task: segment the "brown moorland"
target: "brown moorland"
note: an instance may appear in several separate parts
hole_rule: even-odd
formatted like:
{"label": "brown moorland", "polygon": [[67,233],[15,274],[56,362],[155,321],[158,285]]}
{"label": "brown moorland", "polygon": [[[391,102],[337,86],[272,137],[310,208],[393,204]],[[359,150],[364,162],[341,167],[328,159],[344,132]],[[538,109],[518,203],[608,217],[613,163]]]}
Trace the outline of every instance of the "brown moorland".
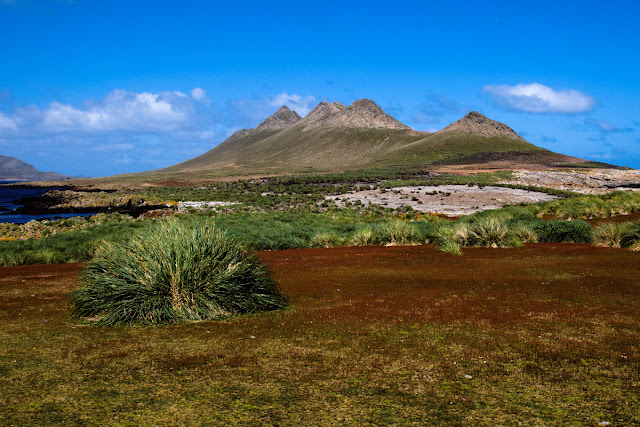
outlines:
{"label": "brown moorland", "polygon": [[263,252],[258,255],[270,266],[291,302],[290,310],[221,321],[162,327],[88,327],[67,317],[67,296],[77,285],[81,264],[67,264],[0,268],[0,417],[3,425],[102,425],[106,424],[143,425],[333,425],[337,424],[556,425],[640,425],[640,253],[580,244],[535,244],[513,249],[466,249],[462,257],[438,253],[432,246],[350,247]]}

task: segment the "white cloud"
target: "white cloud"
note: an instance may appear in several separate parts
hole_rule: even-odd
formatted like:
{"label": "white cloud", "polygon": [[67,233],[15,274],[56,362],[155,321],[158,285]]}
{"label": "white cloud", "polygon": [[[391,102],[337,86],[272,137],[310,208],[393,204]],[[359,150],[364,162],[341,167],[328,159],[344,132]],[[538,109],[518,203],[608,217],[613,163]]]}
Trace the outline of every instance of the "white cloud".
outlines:
{"label": "white cloud", "polygon": [[177,163],[208,151],[233,130],[242,127],[254,127],[283,104],[305,115],[315,97],[284,93],[258,98],[230,101],[222,105],[213,105],[202,88],[196,87],[190,91],[136,92],[117,89],[101,97],[76,104],[63,103],[55,100],[46,106],[24,105],[16,107],[11,111],[0,111],[0,147],[8,146],[18,158],[24,153],[48,153],[49,169],[73,175],[106,175],[147,170]]}
{"label": "white cloud", "polygon": [[206,91],[199,87],[195,87],[191,92],[191,95],[193,99],[200,101],[206,100],[207,99],[206,95]]}
{"label": "white cloud", "polygon": [[302,96],[295,94],[290,95],[284,92],[273,97],[268,101],[268,105],[274,107],[278,107],[285,105],[289,108],[297,112],[302,117],[306,116],[311,109],[315,107],[315,98],[312,96]]}
{"label": "white cloud", "polygon": [[17,129],[17,119],[7,116],[2,113],[0,113],[0,129]]}
{"label": "white cloud", "polygon": [[535,82],[530,84],[519,84],[515,86],[503,85],[484,85],[483,92],[489,93],[495,103],[504,108],[532,113],[552,113],[573,114],[585,112],[592,110],[596,105],[596,100],[591,96],[572,89],[557,91],[547,86]]}
{"label": "white cloud", "polygon": [[0,114],[0,129],[18,130],[25,134],[46,134],[66,132],[95,133],[103,133],[121,131],[164,133],[194,127],[198,112],[193,100],[187,95],[177,91],[154,93],[143,92],[139,93],[125,91],[116,89],[102,99],[88,101],[80,108],[54,101],[46,108],[42,109],[32,105],[15,109],[11,115]]}
{"label": "white cloud", "polygon": [[93,132],[116,131],[161,132],[175,129],[185,126],[189,119],[189,115],[194,109],[191,101],[187,95],[177,91],[154,94],[146,92],[137,93],[120,90],[114,90],[103,99],[87,103],[84,109],[77,109],[70,105],[53,102],[43,112],[42,128],[57,131],[74,131]]}

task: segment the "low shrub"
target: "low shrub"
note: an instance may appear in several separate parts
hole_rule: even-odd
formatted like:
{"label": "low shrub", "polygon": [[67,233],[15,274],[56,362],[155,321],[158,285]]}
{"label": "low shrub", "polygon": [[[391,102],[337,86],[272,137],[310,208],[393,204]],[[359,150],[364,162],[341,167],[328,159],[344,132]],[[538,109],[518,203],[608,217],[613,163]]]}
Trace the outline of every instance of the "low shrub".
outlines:
{"label": "low shrub", "polygon": [[280,309],[286,307],[286,298],[280,294],[277,283],[272,279],[268,270],[254,255],[248,255],[240,244],[216,226],[210,218],[199,218],[191,221],[169,218],[148,225],[130,238],[119,243],[105,243],[99,247],[84,274],[81,285],[71,296],[71,315],[97,325],[140,324],[168,324],[217,319],[233,315]]}
{"label": "low shrub", "polygon": [[593,239],[593,234],[592,227],[584,221],[580,220],[567,221],[554,219],[552,220],[539,222],[534,228],[534,230],[538,236],[540,242],[547,242],[556,243],[563,242],[590,243]]}

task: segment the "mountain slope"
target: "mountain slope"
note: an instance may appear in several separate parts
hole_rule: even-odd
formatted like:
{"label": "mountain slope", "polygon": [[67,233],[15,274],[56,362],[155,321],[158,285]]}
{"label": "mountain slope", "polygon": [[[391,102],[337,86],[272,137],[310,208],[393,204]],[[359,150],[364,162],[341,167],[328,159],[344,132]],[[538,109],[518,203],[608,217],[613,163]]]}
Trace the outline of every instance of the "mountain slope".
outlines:
{"label": "mountain slope", "polygon": [[71,177],[52,172],[41,172],[31,165],[14,157],[0,155],[0,181],[36,181],[63,180],[73,178]]}
{"label": "mountain slope", "polygon": [[154,172],[158,173],[270,173],[318,170],[352,169],[383,166],[425,166],[469,161],[475,163],[498,159],[517,159],[522,162],[549,164],[581,160],[557,154],[529,143],[505,124],[490,119],[476,112],[472,112],[456,122],[435,133],[419,132],[414,130],[388,115],[372,100],[362,99],[346,106],[336,101],[332,103],[322,102],[303,118],[284,106],[253,129],[242,129],[208,152],[185,162]]}
{"label": "mountain slope", "polygon": [[392,164],[402,164],[411,163],[425,165],[434,164],[481,163],[491,160],[519,160],[525,163],[536,163],[545,164],[581,161],[581,160],[552,152],[534,145],[528,142],[505,124],[489,119],[474,110],[461,119],[435,133],[430,134],[421,139],[406,145],[393,154],[387,163]]}

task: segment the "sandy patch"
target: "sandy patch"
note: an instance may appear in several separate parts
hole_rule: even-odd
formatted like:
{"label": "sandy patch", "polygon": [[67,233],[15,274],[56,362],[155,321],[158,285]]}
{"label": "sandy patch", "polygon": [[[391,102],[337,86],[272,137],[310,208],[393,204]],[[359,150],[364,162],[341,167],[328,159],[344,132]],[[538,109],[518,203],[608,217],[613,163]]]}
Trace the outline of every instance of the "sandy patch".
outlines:
{"label": "sandy patch", "polygon": [[515,189],[487,186],[482,187],[461,185],[443,185],[439,186],[426,186],[396,187],[388,189],[373,189],[358,191],[336,196],[328,196],[326,200],[334,200],[343,207],[347,202],[366,205],[375,204],[390,208],[398,208],[409,206],[415,210],[423,212],[443,214],[449,216],[457,216],[470,214],[480,211],[491,209],[497,209],[509,204],[526,203],[554,200],[558,197],[544,193]]}

